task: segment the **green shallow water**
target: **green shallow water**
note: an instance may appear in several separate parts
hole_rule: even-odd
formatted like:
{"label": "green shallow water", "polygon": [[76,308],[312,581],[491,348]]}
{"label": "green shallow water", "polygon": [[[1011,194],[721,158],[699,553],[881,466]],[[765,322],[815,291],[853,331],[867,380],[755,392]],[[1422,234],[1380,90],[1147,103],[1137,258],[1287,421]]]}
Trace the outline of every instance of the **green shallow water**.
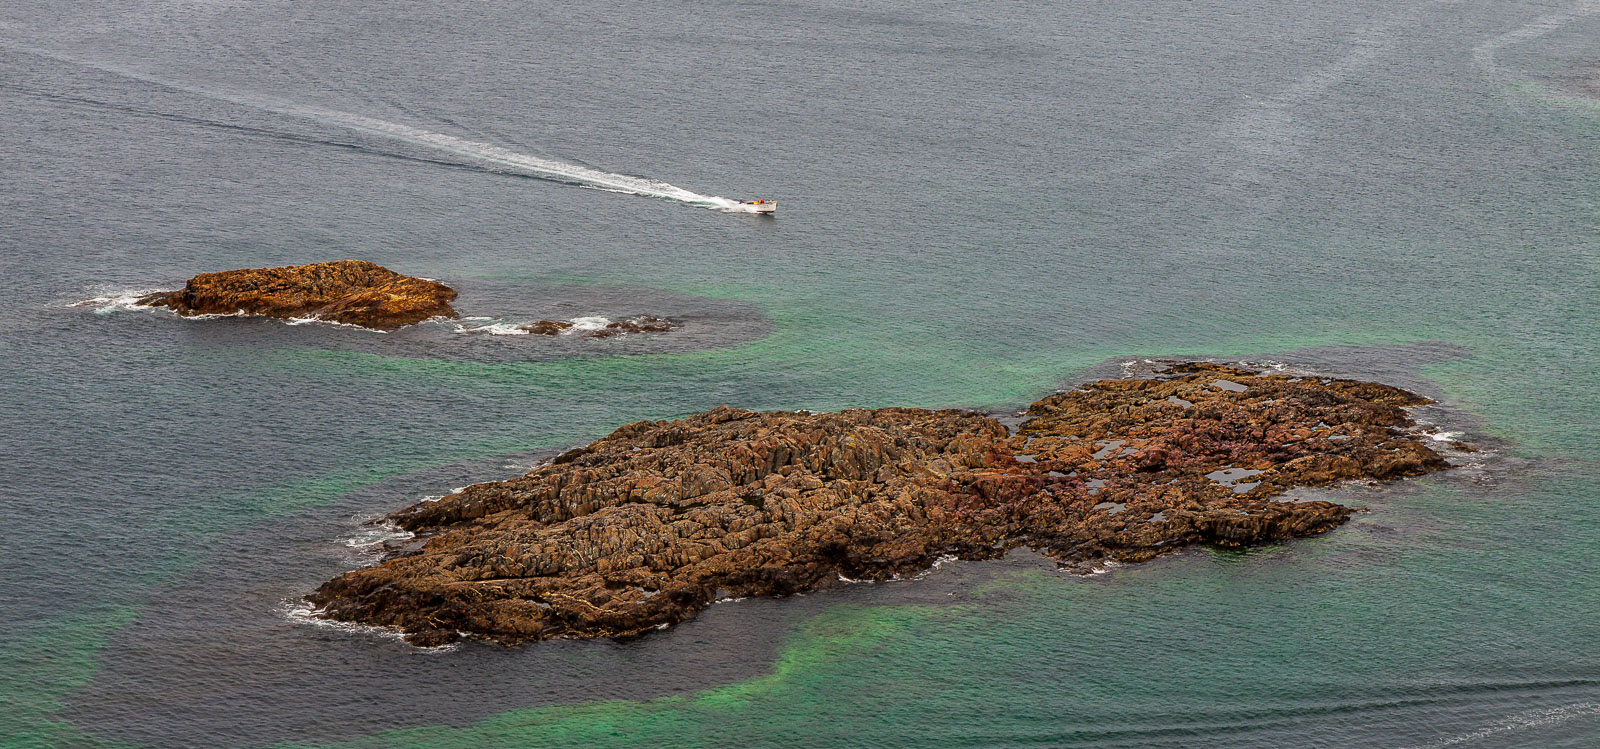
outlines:
{"label": "green shallow water", "polygon": [[[1600,16],[1585,4],[1167,2],[1141,7],[747,5],[629,10],[577,3],[557,14],[508,3],[425,9],[384,4],[129,7],[57,1],[0,11],[0,161],[8,178],[0,188],[0,544],[0,746],[1594,746],[1600,739],[1599,560],[1600,330],[1600,119],[1585,81],[1600,58]],[[1163,355],[1245,360],[1410,386],[1442,402],[1423,416],[1487,448],[1456,471],[1388,487],[1341,487],[1327,496],[1369,509],[1325,536],[1240,552],[1202,550],[1078,579],[1026,555],[786,600],[719,604],[695,621],[637,641],[417,651],[379,634],[306,624],[292,604],[322,580],[363,563],[370,518],[459,485],[513,475],[553,452],[639,419],[673,418],[717,405],[812,410],[894,405],[1015,410],[1065,384]],[[543,315],[663,313],[695,322],[684,336],[580,343],[460,334],[439,323],[389,335],[252,320],[191,320],[71,302],[175,284],[199,271],[359,256],[462,288],[461,310],[515,322]],[[313,107],[674,183],[702,193],[775,197],[785,210],[772,222],[517,175],[410,138],[345,127]]]}

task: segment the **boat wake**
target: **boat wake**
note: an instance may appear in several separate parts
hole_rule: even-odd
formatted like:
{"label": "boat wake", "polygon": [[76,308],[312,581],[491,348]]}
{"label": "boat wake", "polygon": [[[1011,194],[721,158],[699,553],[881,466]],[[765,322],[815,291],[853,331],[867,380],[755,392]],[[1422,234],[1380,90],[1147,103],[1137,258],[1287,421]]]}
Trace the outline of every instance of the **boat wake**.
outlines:
{"label": "boat wake", "polygon": [[293,107],[277,111],[283,114],[307,118],[371,135],[394,139],[436,150],[503,170],[594,189],[677,201],[695,206],[733,213],[757,213],[757,207],[735,199],[700,194],[659,180],[610,172],[521,153],[502,147],[392,122],[334,110]]}
{"label": "boat wake", "polygon": [[[0,45],[27,54],[77,65],[177,91],[416,146],[452,156],[459,162],[499,173],[512,173],[581,187],[668,200],[729,213],[763,213],[763,208],[739,200],[697,193],[660,180],[617,173],[523,153],[508,148],[399,123],[337,110],[307,106],[269,97],[224,93],[162,79],[118,66],[15,45]],[[243,128],[226,122],[205,120],[186,115],[176,116],[77,97],[61,97],[9,86],[24,93],[38,93],[49,98],[71,99],[72,103],[94,105],[155,115],[197,124],[260,132],[255,128]],[[349,148],[351,144],[331,142],[327,145]]]}

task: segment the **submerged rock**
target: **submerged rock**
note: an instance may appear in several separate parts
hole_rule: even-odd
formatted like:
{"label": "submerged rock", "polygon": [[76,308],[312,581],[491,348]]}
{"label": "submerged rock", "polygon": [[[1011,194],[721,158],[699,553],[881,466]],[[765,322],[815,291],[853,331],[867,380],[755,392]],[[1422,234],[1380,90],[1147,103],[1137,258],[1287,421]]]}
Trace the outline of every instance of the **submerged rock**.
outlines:
{"label": "submerged rock", "polygon": [[[602,327],[583,330],[583,336],[591,338],[602,338],[631,333],[651,333],[671,331],[676,325],[667,319],[651,316],[640,316],[619,321],[611,322]],[[573,331],[577,325],[571,321],[540,320],[519,326],[520,329],[533,334],[553,336]]]}
{"label": "submerged rock", "polygon": [[[1207,364],[1184,364],[1163,380],[1107,380],[1037,401],[1015,436],[994,419],[969,412],[890,408],[829,413],[758,413],[723,407],[675,421],[633,423],[515,479],[474,485],[437,501],[419,503],[392,516],[395,523],[428,539],[420,549],[332,579],[308,597],[330,619],[398,627],[416,644],[440,644],[465,633],[508,644],[548,638],[634,635],[691,618],[718,596],[784,595],[837,585],[842,578],[879,580],[919,572],[944,555],[981,560],[1023,545],[1083,571],[1104,560],[1141,561],[1194,544],[1236,546],[1320,533],[1343,523],[1354,510],[1328,502],[1282,502],[1271,499],[1291,487],[1357,479],[1391,479],[1444,469],[1447,463],[1412,434],[1405,408],[1427,400],[1388,386],[1342,380],[1295,380]],[[1255,486],[1241,493],[1206,476],[1229,468],[1249,470]],[[1223,378],[1240,389],[1214,387]]]}
{"label": "submerged rock", "polygon": [[602,338],[631,333],[646,333],[665,332],[670,330],[675,326],[669,320],[652,316],[641,316],[620,321],[610,322],[605,327],[587,333],[588,337]]}
{"label": "submerged rock", "polygon": [[574,323],[568,321],[541,320],[519,326],[520,329],[533,334],[554,336],[574,327]]}
{"label": "submerged rock", "polygon": [[306,265],[258,269],[246,269],[196,275],[181,290],[155,293],[138,300],[140,305],[167,307],[184,316],[248,314],[279,318],[309,318],[382,330],[391,330],[437,316],[454,318],[458,314],[449,304],[456,296],[455,290],[438,282],[405,276],[368,261],[347,260]]}

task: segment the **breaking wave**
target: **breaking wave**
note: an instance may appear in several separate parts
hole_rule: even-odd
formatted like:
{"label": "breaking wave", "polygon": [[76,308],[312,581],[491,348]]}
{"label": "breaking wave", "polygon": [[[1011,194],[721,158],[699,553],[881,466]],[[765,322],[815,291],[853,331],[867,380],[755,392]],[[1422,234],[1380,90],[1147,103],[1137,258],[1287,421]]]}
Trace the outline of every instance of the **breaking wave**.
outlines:
{"label": "breaking wave", "polygon": [[[321,611],[302,599],[291,599],[280,602],[276,610],[278,614],[292,623],[346,634],[371,636],[386,640],[404,642],[404,632],[398,628],[364,625],[321,618]],[[449,653],[458,651],[462,648],[459,642],[438,646],[427,647],[414,646],[419,652],[430,653]]]}
{"label": "breaking wave", "polygon": [[142,289],[138,290],[108,292],[102,295],[70,303],[67,307],[92,307],[95,314],[104,315],[119,311],[153,311],[163,309],[156,307],[137,305],[138,300],[150,294],[157,293],[157,289]]}
{"label": "breaking wave", "polygon": [[462,318],[458,321],[452,322],[454,332],[461,334],[484,334],[494,336],[525,336],[531,333],[520,324],[505,322],[486,322],[493,318],[475,317],[477,318]]}
{"label": "breaking wave", "polygon": [[[497,336],[524,336],[532,334],[528,326],[536,321],[519,322],[509,321],[498,318],[477,316],[449,320],[445,318],[435,318],[435,320],[447,323],[455,333]],[[585,316],[553,322],[562,322],[570,325],[552,334],[558,336],[578,335],[604,330],[613,323],[613,319],[603,316]]]}
{"label": "breaking wave", "polygon": [[573,324],[573,330],[578,331],[588,331],[599,330],[604,328],[611,323],[610,319],[600,316],[577,317],[571,320]]}
{"label": "breaking wave", "polygon": [[360,524],[359,530],[338,541],[359,561],[365,564],[375,563],[381,560],[387,550],[387,543],[413,539],[415,534],[401,528],[391,520],[380,516],[363,516],[357,518]]}

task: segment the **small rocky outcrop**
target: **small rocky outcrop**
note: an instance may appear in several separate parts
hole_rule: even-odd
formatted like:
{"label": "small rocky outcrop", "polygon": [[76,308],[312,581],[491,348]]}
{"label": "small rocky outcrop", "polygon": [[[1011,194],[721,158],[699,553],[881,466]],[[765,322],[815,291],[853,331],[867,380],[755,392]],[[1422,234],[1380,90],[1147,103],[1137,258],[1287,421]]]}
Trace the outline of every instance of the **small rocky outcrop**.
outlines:
{"label": "small rocky outcrop", "polygon": [[519,326],[518,328],[531,334],[553,336],[558,335],[574,327],[574,323],[568,321],[541,320]]}
{"label": "small rocky outcrop", "polygon": [[1107,560],[1141,561],[1195,544],[1238,546],[1321,533],[1347,520],[1353,509],[1324,501],[1279,501],[1287,488],[1357,479],[1385,480],[1442,470],[1448,464],[1413,434],[1405,407],[1428,402],[1412,393],[1373,383],[1260,375],[1210,364],[1182,364],[1156,380],[1105,380],[1037,401],[1015,435],[994,419],[970,412],[891,408],[830,413],[758,413],[723,407],[676,421],[634,423],[515,479],[482,484],[399,511],[391,519],[426,541],[377,565],[340,575],[308,596],[326,618],[401,628],[416,645],[442,644],[467,634],[508,644],[557,637],[628,636],[684,621],[721,596],[784,595],[837,585],[842,578],[877,580],[916,573],[944,555],[981,560],[1023,545],[1083,571]]}
{"label": "small rocky outcrop", "polygon": [[391,330],[437,316],[455,318],[457,314],[450,304],[457,292],[438,282],[405,276],[368,261],[345,260],[306,265],[197,274],[181,290],[151,294],[138,301],[140,305],[167,307],[184,316],[248,314],[279,318],[311,318],[381,330]]}
{"label": "small rocky outcrop", "polygon": [[675,327],[669,320],[652,316],[641,316],[608,323],[605,327],[588,333],[588,337],[602,338],[626,334],[667,332]]}
{"label": "small rocky outcrop", "polygon": [[[670,331],[676,326],[667,319],[651,316],[640,316],[619,321],[610,322],[603,327],[585,330],[583,336],[593,338],[603,338],[632,333],[654,333]],[[573,330],[577,326],[571,321],[539,320],[518,327],[532,334],[554,336]]]}
{"label": "small rocky outcrop", "polygon": [[[456,290],[435,281],[405,276],[368,261],[346,260],[305,265],[205,273],[190,279],[183,289],[146,295],[137,301],[138,305],[168,308],[184,316],[246,314],[284,319],[307,318],[388,331],[435,317],[457,318],[459,313],[449,304],[456,298]],[[528,333],[550,336],[576,331],[589,338],[605,338],[624,334],[668,332],[677,326],[669,320],[652,316],[639,316],[608,323],[602,327],[577,331],[573,321],[541,320],[518,326]]]}

